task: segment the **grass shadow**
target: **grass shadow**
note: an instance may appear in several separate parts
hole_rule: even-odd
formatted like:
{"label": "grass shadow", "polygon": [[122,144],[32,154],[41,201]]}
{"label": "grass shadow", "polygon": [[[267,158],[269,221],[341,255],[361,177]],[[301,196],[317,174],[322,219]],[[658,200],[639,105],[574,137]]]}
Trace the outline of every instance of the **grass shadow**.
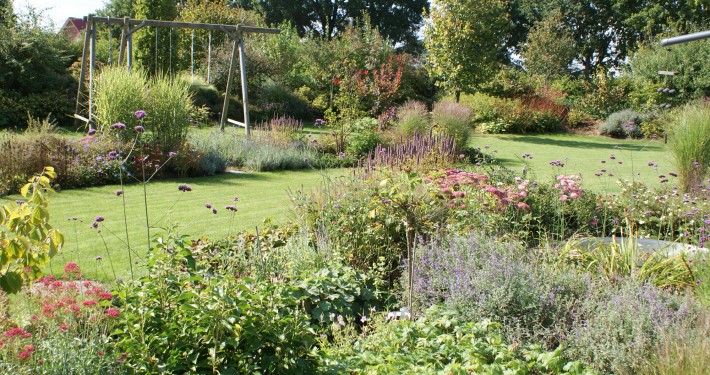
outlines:
{"label": "grass shadow", "polygon": [[[609,143],[584,141],[572,139],[562,139],[558,138],[554,139],[542,136],[517,136],[513,137],[506,137],[505,139],[509,141],[539,145],[544,145],[582,149],[614,149]],[[662,146],[650,144],[634,144],[624,143],[620,150],[633,151],[662,151]]]}

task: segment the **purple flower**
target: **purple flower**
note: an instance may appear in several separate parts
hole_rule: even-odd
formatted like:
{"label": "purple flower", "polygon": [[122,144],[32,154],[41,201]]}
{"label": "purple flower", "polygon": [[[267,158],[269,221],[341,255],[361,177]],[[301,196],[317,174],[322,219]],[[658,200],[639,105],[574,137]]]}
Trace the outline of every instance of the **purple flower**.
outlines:
{"label": "purple flower", "polygon": [[92,128],[90,130],[89,128],[88,134],[89,136],[93,136],[96,132],[96,130]]}
{"label": "purple flower", "polygon": [[95,221],[91,224],[91,228],[95,228],[94,229],[98,228],[99,224],[99,223]]}
{"label": "purple flower", "polygon": [[237,212],[238,210],[238,208],[232,205],[229,205],[225,206],[225,209],[229,211]]}
{"label": "purple flower", "polygon": [[103,222],[105,220],[103,216],[97,216],[95,219],[96,222]]}
{"label": "purple flower", "polygon": [[325,125],[326,123],[327,122],[323,119],[316,119],[315,121],[315,125],[320,127],[321,126]]}
{"label": "purple flower", "polygon": [[344,151],[343,153],[342,150],[339,154],[340,159],[344,159],[346,155]]}
{"label": "purple flower", "polygon": [[674,172],[669,172],[668,174],[673,177],[678,177],[678,174]]}
{"label": "purple flower", "polygon": [[648,164],[648,166],[652,167],[656,167],[658,165],[652,161],[649,161]]}
{"label": "purple flower", "polygon": [[97,256],[95,257],[96,261],[101,261],[103,259],[102,256]]}
{"label": "purple flower", "polygon": [[180,184],[178,188],[179,191],[188,192],[192,190],[190,186],[186,184]]}
{"label": "purple flower", "polygon": [[522,158],[531,159],[534,157],[531,154],[527,153],[526,153],[522,155]]}
{"label": "purple flower", "polygon": [[239,200],[238,196],[234,196],[233,201],[235,201],[235,202]]}
{"label": "purple flower", "polygon": [[112,151],[110,152],[109,152],[108,156],[109,160],[114,160],[116,157],[117,156],[117,152],[116,151]]}
{"label": "purple flower", "polygon": [[116,196],[120,196],[125,192],[122,190],[116,190],[115,193]]}
{"label": "purple flower", "polygon": [[173,158],[177,156],[177,153],[172,151],[168,153],[169,158]]}
{"label": "purple flower", "polygon": [[611,154],[610,157],[610,159],[613,159],[611,160],[615,159],[615,155],[613,154]]}
{"label": "purple flower", "polygon": [[120,122],[117,122],[110,126],[111,129],[121,130],[125,130],[126,129],[126,125]]}
{"label": "purple flower", "polygon": [[697,169],[698,168],[700,167],[700,163],[696,161],[693,162],[693,167]]}
{"label": "purple flower", "polygon": [[146,116],[146,112],[143,110],[137,110],[134,114],[137,119],[141,119],[145,117]]}
{"label": "purple flower", "polygon": [[383,204],[388,205],[392,203],[393,202],[389,199],[383,199],[382,202]]}
{"label": "purple flower", "polygon": [[145,129],[143,126],[139,125],[137,126],[135,126],[134,129],[137,133],[142,133],[146,130]]}
{"label": "purple flower", "polygon": [[212,211],[213,214],[217,214],[217,209],[215,208],[213,208]]}
{"label": "purple flower", "polygon": [[605,160],[601,160],[602,165],[603,164],[607,162]]}
{"label": "purple flower", "polygon": [[205,205],[204,205],[207,209],[211,209],[212,207],[213,206],[209,203],[205,203]]}

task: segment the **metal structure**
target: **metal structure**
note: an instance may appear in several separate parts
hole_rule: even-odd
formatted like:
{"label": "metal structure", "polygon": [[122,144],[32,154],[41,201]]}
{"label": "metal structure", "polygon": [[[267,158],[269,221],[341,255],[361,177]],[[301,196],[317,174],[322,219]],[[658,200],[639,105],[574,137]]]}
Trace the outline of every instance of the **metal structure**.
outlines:
{"label": "metal structure", "polygon": [[710,38],[710,30],[689,34],[683,35],[676,37],[662,39],[660,43],[662,47],[668,46],[676,44],[684,43],[692,41]]}
{"label": "metal structure", "polygon": [[[220,129],[224,129],[226,122],[244,127],[248,137],[250,133],[250,124],[248,108],[248,94],[246,82],[246,60],[244,42],[244,33],[257,33],[278,34],[280,30],[273,28],[265,28],[242,25],[231,25],[187,22],[152,20],[142,20],[126,18],[96,17],[91,14],[83,18],[87,23],[81,63],[81,68],[77,93],[75,113],[74,117],[87,123],[91,129],[93,117],[92,109],[93,99],[93,83],[96,64],[96,23],[103,23],[107,25],[118,24],[122,25],[122,30],[119,54],[119,65],[126,63],[128,71],[132,68],[133,60],[133,44],[132,35],[137,31],[145,26],[208,30],[213,31],[223,31],[233,39],[233,49],[230,62],[224,102],[220,122]],[[233,81],[233,74],[237,55],[239,59],[244,119],[243,123],[228,118],[229,96]],[[82,93],[86,90],[85,85],[87,66],[88,64],[88,118],[80,114],[82,99]]]}

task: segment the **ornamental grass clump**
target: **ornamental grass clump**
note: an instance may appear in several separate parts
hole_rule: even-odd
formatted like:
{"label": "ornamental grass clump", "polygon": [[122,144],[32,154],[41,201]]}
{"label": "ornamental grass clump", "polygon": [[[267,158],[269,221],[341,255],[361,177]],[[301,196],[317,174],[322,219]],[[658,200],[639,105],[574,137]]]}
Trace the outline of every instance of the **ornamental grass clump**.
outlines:
{"label": "ornamental grass clump", "polygon": [[378,145],[374,151],[370,152],[360,166],[366,175],[371,173],[379,169],[398,170],[429,169],[432,168],[449,166],[457,160],[456,147],[456,143],[455,139],[447,135],[424,135],[416,134],[389,146]]}
{"label": "ornamental grass clump", "polygon": [[464,149],[467,145],[472,128],[472,123],[473,113],[471,109],[464,105],[448,101],[440,101],[435,103],[431,114],[433,126],[437,133],[448,135],[455,140],[457,149]]}
{"label": "ornamental grass clump", "polygon": [[686,193],[701,184],[710,166],[710,104],[689,105],[683,108],[678,115],[675,123],[670,130],[670,146],[675,162],[682,188]]}
{"label": "ornamental grass clump", "polygon": [[120,122],[126,124],[131,128],[139,124],[139,120],[134,115],[134,111],[138,108],[147,108],[144,94],[148,85],[148,79],[144,72],[138,69],[128,71],[124,66],[104,67],[95,79],[93,103],[94,109],[93,113],[99,132],[113,134],[109,126]]}
{"label": "ornamental grass clump", "polygon": [[397,116],[396,127],[398,132],[406,136],[410,136],[418,134],[421,135],[429,133],[430,129],[429,116],[428,109],[425,103],[419,101],[409,100],[396,109]]}

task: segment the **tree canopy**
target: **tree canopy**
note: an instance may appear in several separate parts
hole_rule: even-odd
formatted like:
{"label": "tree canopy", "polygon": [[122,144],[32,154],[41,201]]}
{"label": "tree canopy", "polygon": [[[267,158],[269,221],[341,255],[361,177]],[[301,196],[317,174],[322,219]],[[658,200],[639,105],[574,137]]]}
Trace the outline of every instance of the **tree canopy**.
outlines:
{"label": "tree canopy", "polygon": [[348,24],[361,22],[365,14],[369,16],[373,26],[377,27],[381,34],[393,42],[407,46],[411,46],[417,43],[416,33],[423,19],[422,15],[429,5],[428,0],[319,0],[307,1],[277,0],[255,0],[258,4],[257,9],[264,14],[266,21],[273,25],[287,21],[293,24],[301,36],[308,34],[329,39],[344,31]]}
{"label": "tree canopy", "polygon": [[500,0],[433,0],[430,14],[430,23],[425,31],[425,43],[428,53],[430,72],[437,80],[437,84],[447,90],[456,94],[457,98],[460,92],[474,91],[494,75],[499,63],[498,57],[504,48],[506,36],[510,27],[504,1]]}

